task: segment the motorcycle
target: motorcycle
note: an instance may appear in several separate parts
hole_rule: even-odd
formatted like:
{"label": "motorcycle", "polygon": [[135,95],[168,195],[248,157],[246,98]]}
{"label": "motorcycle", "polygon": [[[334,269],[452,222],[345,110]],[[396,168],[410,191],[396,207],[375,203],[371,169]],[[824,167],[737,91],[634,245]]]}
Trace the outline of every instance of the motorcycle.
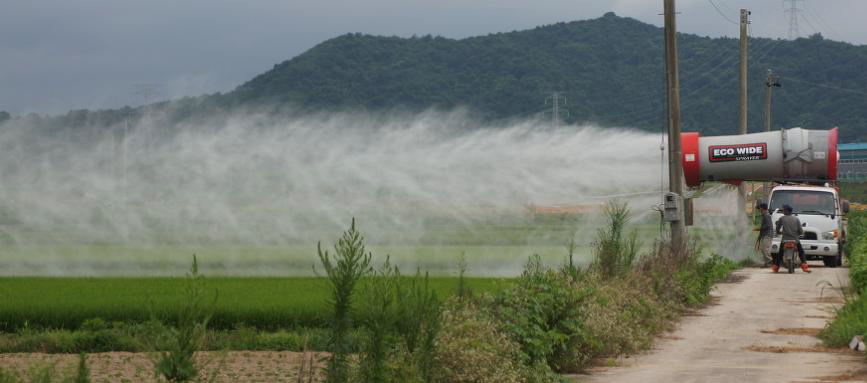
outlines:
{"label": "motorcycle", "polygon": [[800,262],[799,261],[797,246],[797,242],[792,240],[782,241],[782,266],[788,270],[788,273],[794,273],[796,263]]}

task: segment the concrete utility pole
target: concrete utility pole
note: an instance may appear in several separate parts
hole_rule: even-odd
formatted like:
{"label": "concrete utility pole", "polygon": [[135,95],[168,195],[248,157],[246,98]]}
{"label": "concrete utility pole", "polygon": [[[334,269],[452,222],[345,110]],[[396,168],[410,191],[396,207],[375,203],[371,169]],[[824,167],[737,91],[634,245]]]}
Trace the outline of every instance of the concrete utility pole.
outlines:
{"label": "concrete utility pole", "polygon": [[[766,87],[764,119],[764,128],[765,132],[769,132],[771,129],[771,107],[772,91],[773,87],[780,87],[781,85],[773,75],[772,70],[768,68],[767,73],[767,78],[765,83]],[[770,189],[770,182],[764,182],[762,190],[764,195],[767,196]]]}
{"label": "concrete utility pole", "polygon": [[740,86],[739,99],[739,134],[747,134],[747,70],[748,66],[747,64],[748,42],[747,27],[749,23],[749,18],[750,12],[745,9],[740,9],[740,59],[739,82]]}
{"label": "concrete utility pole", "polygon": [[[745,9],[740,9],[740,51],[739,88],[739,101],[738,118],[739,134],[747,134],[747,63],[748,41],[747,27],[749,23],[749,18],[750,12]],[[743,182],[738,185],[738,207],[741,211],[746,208],[746,186]]]}
{"label": "concrete utility pole", "polygon": [[[675,5],[674,0],[664,0],[665,45],[668,109],[669,171],[669,190],[682,198],[682,176],[683,172],[681,159],[682,155],[681,140],[680,113],[679,86],[677,52],[676,40]],[[681,219],[671,222],[671,244],[674,254],[680,254],[685,247],[687,240],[687,235],[683,213],[681,212]]]}
{"label": "concrete utility pole", "polygon": [[765,104],[765,108],[764,123],[765,131],[768,132],[771,130],[771,103],[772,91],[773,87],[779,87],[781,86],[777,79],[774,77],[771,69],[767,69],[767,78],[765,83],[766,87]]}

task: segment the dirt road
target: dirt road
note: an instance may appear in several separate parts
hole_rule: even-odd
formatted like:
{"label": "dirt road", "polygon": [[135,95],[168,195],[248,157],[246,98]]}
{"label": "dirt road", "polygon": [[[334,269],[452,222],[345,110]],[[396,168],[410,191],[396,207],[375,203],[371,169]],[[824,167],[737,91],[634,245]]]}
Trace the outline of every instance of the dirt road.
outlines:
{"label": "dirt road", "polygon": [[867,364],[863,355],[845,350],[827,350],[815,335],[833,315],[833,308],[842,304],[839,286],[847,280],[847,268],[832,269],[814,265],[813,274],[804,274],[799,270],[793,275],[783,273],[773,274],[767,269],[746,269],[735,274],[736,282],[720,284],[715,292],[714,304],[685,318],[674,332],[666,335],[653,350],[644,355],[614,361],[615,367],[597,368],[590,371],[590,375],[576,376],[579,382],[786,382],[867,382]]}

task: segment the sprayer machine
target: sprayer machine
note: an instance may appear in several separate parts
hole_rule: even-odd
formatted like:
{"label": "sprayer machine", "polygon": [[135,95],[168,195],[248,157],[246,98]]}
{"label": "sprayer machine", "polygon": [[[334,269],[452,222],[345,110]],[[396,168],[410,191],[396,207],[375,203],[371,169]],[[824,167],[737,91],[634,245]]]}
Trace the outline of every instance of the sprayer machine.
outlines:
{"label": "sprayer machine", "polygon": [[737,135],[700,137],[698,133],[691,132],[682,134],[682,160],[686,184],[691,187],[699,186],[703,181],[720,181],[732,183],[738,183],[742,181],[770,181],[784,183],[800,182],[805,183],[825,183],[837,179],[837,163],[839,155],[837,151],[837,127],[827,131],[794,128],[777,131]]}
{"label": "sprayer machine", "polygon": [[[699,186],[703,181],[719,181],[736,184],[745,181],[776,182],[782,184],[767,191],[767,200],[774,223],[782,216],[782,206],[789,205],[802,224],[804,233],[800,240],[807,258],[821,260],[829,267],[841,266],[843,259],[843,248],[846,238],[846,228],[843,216],[849,209],[849,203],[842,199],[836,184],[839,154],[837,150],[838,130],[834,128],[826,131],[795,128],[778,131],[726,136],[700,137],[698,133],[682,133],[682,162],[686,184],[691,187]],[[782,249],[781,238],[773,238],[771,251],[776,252]],[[673,206],[671,210],[677,211],[679,207]]]}

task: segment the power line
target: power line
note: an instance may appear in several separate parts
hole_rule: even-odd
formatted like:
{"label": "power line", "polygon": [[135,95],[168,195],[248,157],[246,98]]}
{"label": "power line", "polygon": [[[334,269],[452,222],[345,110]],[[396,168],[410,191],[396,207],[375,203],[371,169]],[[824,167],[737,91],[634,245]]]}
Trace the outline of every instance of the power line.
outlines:
{"label": "power line", "polygon": [[735,25],[739,25],[739,23],[731,19],[723,13],[721,9],[715,4],[713,0],[708,0],[708,1],[713,7],[717,12],[717,13],[730,23]]}
{"label": "power line", "polygon": [[817,83],[792,77],[785,77],[786,80],[802,83],[806,84],[834,90],[856,94],[867,96],[867,92],[865,92],[849,88],[845,88],[827,84]]}
{"label": "power line", "polygon": [[818,22],[826,31],[830,31],[836,39],[842,41],[842,35],[836,29],[832,24],[826,23],[819,13],[810,7],[805,4],[805,8],[806,12],[810,14],[812,18]]}
{"label": "power line", "polygon": [[809,20],[804,13],[801,13],[801,16],[803,20],[807,23],[814,32],[815,33],[820,33],[820,32]]}

